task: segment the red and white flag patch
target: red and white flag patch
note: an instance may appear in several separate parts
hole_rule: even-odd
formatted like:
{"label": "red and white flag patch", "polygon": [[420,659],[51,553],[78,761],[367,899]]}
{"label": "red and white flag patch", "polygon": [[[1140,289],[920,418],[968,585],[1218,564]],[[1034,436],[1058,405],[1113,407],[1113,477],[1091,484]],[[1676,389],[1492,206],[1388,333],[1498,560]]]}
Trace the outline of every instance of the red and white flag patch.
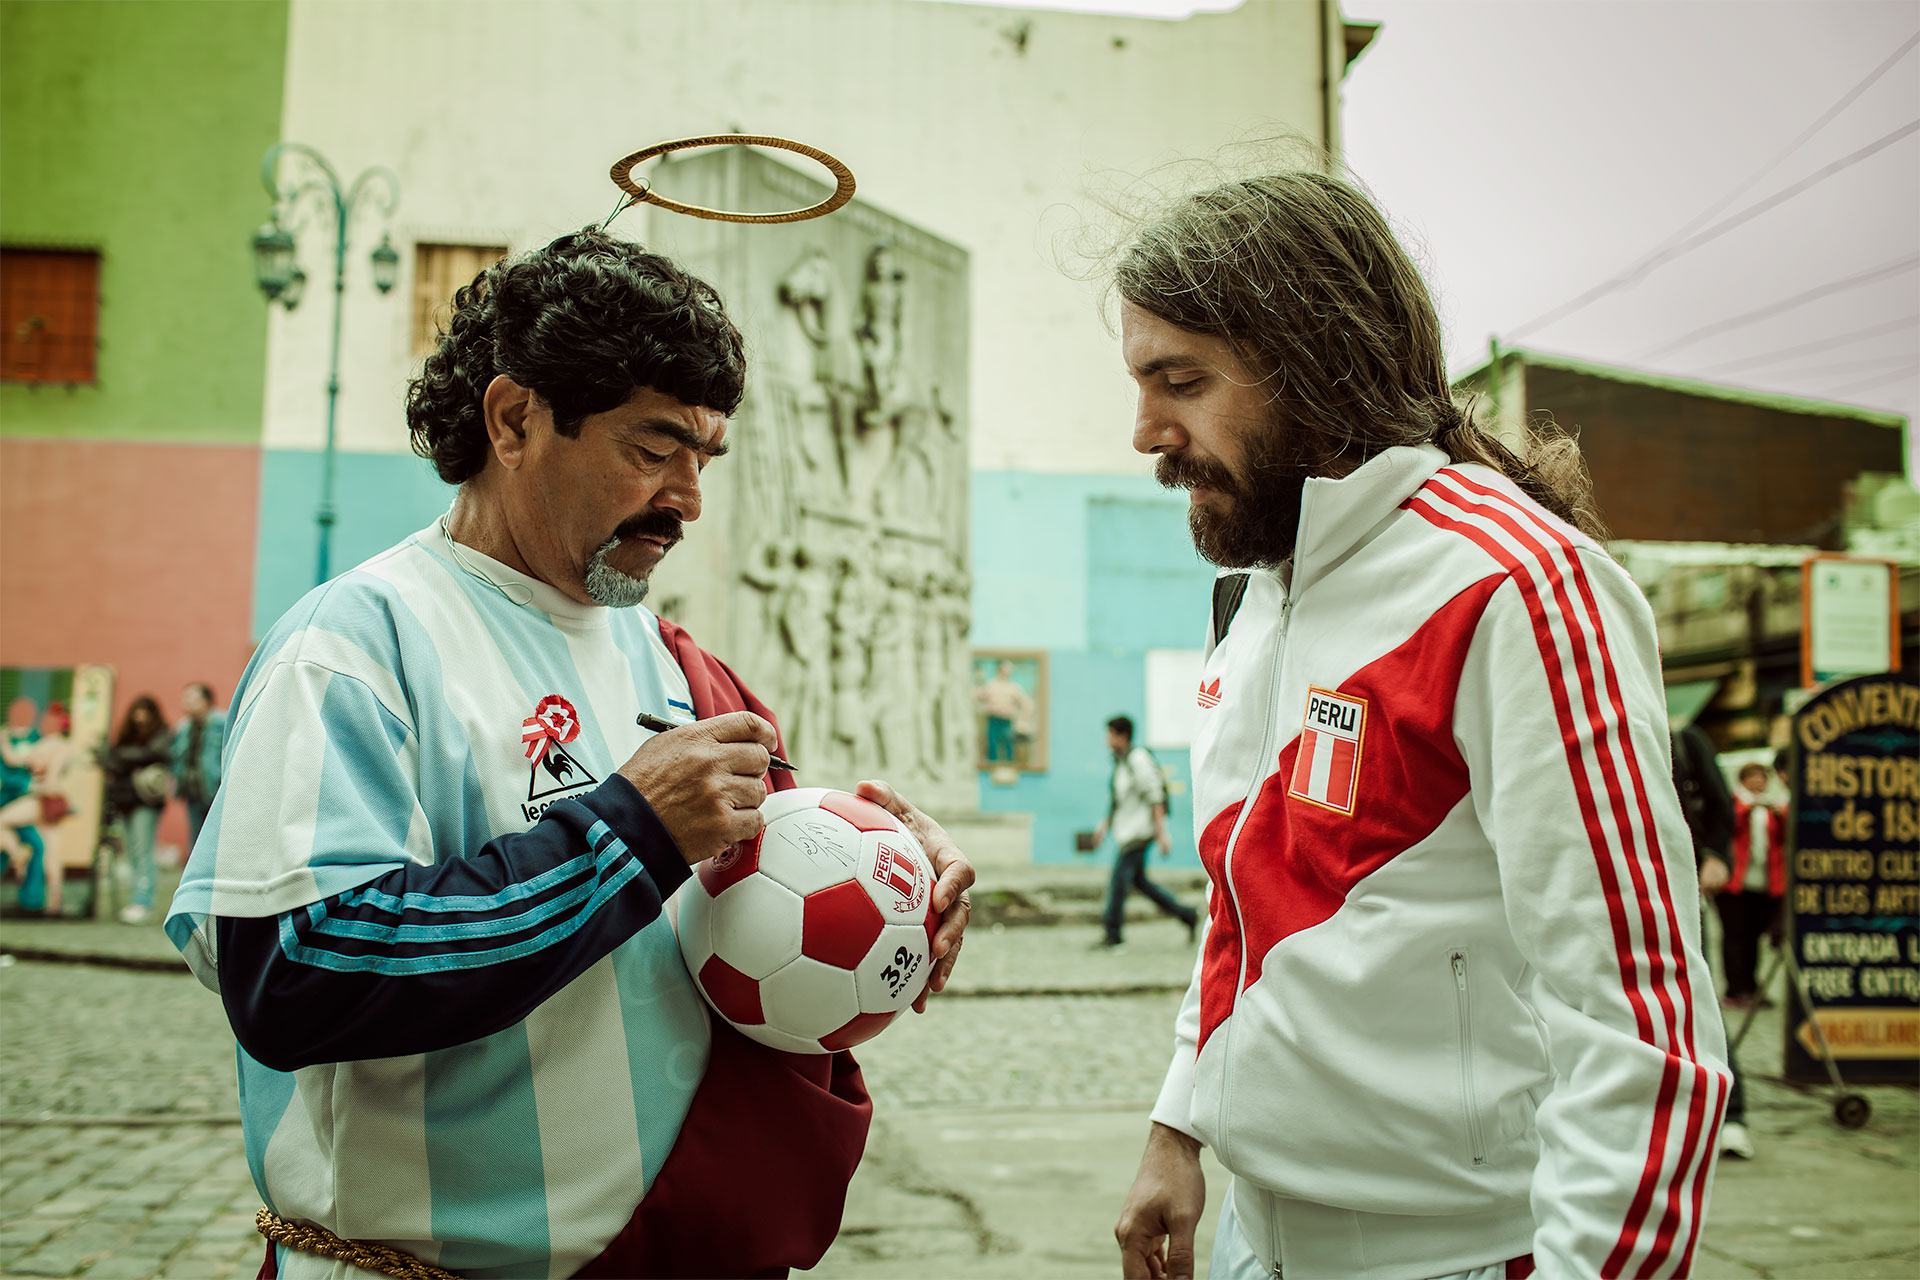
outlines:
{"label": "red and white flag patch", "polygon": [[1334,811],[1351,815],[1355,807],[1355,787],[1366,727],[1367,701],[1361,698],[1316,688],[1309,691],[1297,756],[1289,787],[1289,795]]}

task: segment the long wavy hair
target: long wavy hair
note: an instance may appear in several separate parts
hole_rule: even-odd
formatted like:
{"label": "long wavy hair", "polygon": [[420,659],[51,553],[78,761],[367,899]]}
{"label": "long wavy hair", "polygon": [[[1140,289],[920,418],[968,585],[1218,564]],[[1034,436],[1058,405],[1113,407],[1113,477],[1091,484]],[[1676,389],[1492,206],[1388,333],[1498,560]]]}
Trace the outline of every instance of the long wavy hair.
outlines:
{"label": "long wavy hair", "polygon": [[1530,423],[1516,448],[1480,426],[1450,393],[1438,314],[1420,273],[1375,205],[1355,185],[1302,168],[1239,178],[1176,199],[1137,225],[1113,267],[1112,284],[1123,299],[1182,329],[1221,338],[1268,383],[1277,417],[1295,435],[1290,450],[1308,468],[1352,467],[1390,447],[1434,442],[1454,461],[1481,463],[1505,475],[1548,511],[1597,539],[1606,537],[1576,440],[1550,423]]}
{"label": "long wavy hair", "polygon": [[[147,693],[133,698],[124,716],[115,739],[116,746],[145,745],[168,726],[156,699]],[[142,729],[139,722],[144,719],[146,727]]]}

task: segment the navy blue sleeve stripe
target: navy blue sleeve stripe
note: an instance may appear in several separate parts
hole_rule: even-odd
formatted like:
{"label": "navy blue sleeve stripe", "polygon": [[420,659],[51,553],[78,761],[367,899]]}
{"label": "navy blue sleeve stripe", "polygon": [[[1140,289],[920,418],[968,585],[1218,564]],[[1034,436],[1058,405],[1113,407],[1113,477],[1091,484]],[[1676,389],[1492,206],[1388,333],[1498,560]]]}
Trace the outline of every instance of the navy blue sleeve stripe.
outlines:
{"label": "navy blue sleeve stripe", "polygon": [[[566,870],[575,882],[543,875],[544,887],[565,886],[558,892],[509,902],[491,912],[468,909],[457,919],[446,918],[452,911],[416,905],[429,895],[413,893],[399,899],[387,894],[346,893],[335,900],[338,910],[330,910],[327,901],[310,904],[306,911],[306,928],[299,927],[297,912],[283,918],[282,938],[285,947],[317,943],[323,951],[333,944],[303,934],[358,939],[388,947],[411,943],[440,948],[524,932],[586,902],[594,910],[595,886],[617,878],[624,884],[628,868],[638,866],[623,843],[601,822],[596,822],[587,837],[596,844],[595,858],[574,858],[555,870]],[[435,923],[407,923],[408,911],[394,909],[394,904],[413,902],[416,910],[434,914]],[[466,901],[486,901],[469,895]]]}
{"label": "navy blue sleeve stripe", "polygon": [[[610,852],[614,863],[598,881],[584,897],[572,892],[551,900],[548,905],[523,914],[530,917],[480,921],[467,925],[376,926],[354,921],[326,921],[323,902],[309,906],[309,920],[318,935],[330,923],[364,940],[418,941],[434,948],[429,954],[409,956],[375,953],[349,955],[317,946],[304,945],[293,922],[295,912],[280,917],[281,948],[290,960],[345,972],[368,972],[398,976],[483,967],[529,956],[572,937],[626,884],[644,872],[639,861],[628,856],[626,846],[616,839]],[[506,946],[466,950],[455,950],[467,931],[518,932],[550,920],[554,922],[536,935]],[[569,913],[559,909],[574,906]]]}
{"label": "navy blue sleeve stripe", "polygon": [[499,837],[473,855],[430,866],[410,863],[352,891],[269,918],[216,917],[222,995],[241,1046],[263,1065],[288,1072],[304,1065],[432,1052],[506,1029],[661,915],[665,899],[690,873],[668,831],[628,780],[616,775],[592,792],[555,803],[529,831]]}

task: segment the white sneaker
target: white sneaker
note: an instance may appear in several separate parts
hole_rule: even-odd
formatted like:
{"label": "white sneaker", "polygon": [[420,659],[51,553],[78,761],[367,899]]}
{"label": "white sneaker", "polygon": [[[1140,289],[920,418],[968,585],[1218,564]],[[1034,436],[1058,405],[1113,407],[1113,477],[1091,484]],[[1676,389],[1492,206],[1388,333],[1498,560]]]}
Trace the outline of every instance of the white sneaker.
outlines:
{"label": "white sneaker", "polygon": [[121,909],[118,916],[121,923],[131,925],[145,924],[149,917],[149,909],[137,904],[131,904]]}
{"label": "white sneaker", "polygon": [[1737,1122],[1729,1122],[1723,1126],[1720,1138],[1720,1149],[1723,1154],[1745,1160],[1754,1158],[1756,1149],[1752,1137],[1744,1124]]}

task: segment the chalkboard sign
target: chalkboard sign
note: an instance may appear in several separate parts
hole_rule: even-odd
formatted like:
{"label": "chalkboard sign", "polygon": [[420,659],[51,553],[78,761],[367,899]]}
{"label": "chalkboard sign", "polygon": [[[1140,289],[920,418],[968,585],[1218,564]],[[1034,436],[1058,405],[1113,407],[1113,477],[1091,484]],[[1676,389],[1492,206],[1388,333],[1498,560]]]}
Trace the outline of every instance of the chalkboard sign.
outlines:
{"label": "chalkboard sign", "polygon": [[[1895,673],[1855,678],[1820,691],[1794,715],[1793,794],[1787,886],[1790,940],[1828,1046],[1843,1077],[1854,1082],[1914,1082],[1920,1075],[1920,683]],[[1788,1016],[1784,1070],[1790,1080],[1825,1081],[1813,1033],[1798,999],[1792,999]]]}

